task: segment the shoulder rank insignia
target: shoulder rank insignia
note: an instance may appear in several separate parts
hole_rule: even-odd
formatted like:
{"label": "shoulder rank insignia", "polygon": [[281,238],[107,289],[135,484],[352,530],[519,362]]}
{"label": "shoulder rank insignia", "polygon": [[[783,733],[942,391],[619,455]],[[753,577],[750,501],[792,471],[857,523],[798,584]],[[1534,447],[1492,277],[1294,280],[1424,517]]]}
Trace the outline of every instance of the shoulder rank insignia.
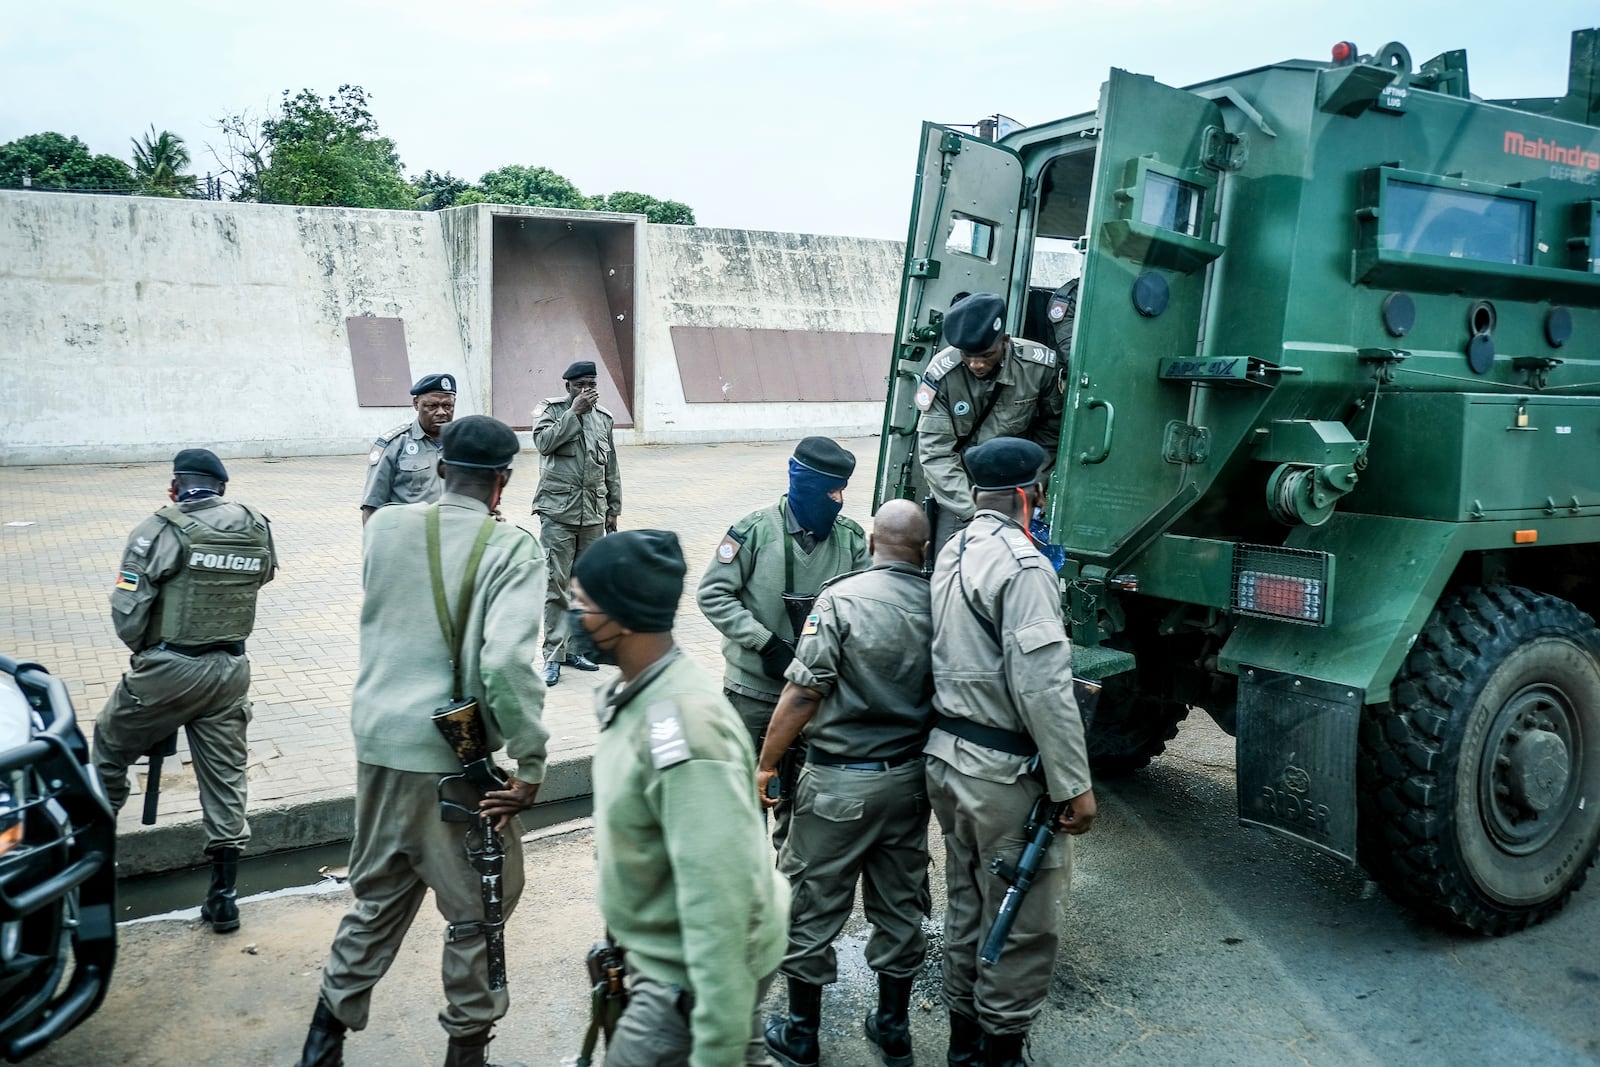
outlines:
{"label": "shoulder rank insignia", "polygon": [[1004,539],[1010,547],[1015,557],[1020,560],[1037,553],[1027,535],[1019,532],[1005,534]]}
{"label": "shoulder rank insignia", "polygon": [[551,406],[567,398],[563,397],[553,397],[541,400],[536,406],[533,411],[532,416],[535,421],[542,417]]}
{"label": "shoulder rank insignia", "polygon": [[664,701],[650,705],[647,711],[650,734],[650,747],[652,763],[657,770],[663,770],[689,760],[690,753],[677,703],[670,701]]}
{"label": "shoulder rank insignia", "polygon": [[1017,354],[1027,361],[1049,367],[1056,366],[1057,356],[1054,350],[1033,342],[1015,341],[1013,347]]}
{"label": "shoulder rank insignia", "polygon": [[723,564],[732,563],[748,538],[743,534],[731,526],[716,550],[716,558]]}
{"label": "shoulder rank insignia", "polygon": [[818,632],[820,619],[818,614],[809,614],[806,619],[802,629],[801,636],[807,636],[816,634]]}
{"label": "shoulder rank insignia", "polygon": [[375,440],[374,445],[369,454],[369,465],[376,464],[381,458],[387,446],[397,438],[409,430],[411,423],[407,422],[399,425],[379,435]]}

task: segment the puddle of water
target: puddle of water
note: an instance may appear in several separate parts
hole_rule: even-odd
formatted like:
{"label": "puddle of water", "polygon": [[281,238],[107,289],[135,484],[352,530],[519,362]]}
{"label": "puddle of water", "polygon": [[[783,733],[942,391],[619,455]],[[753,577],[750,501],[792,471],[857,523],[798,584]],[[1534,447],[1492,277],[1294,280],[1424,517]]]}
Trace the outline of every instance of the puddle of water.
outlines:
{"label": "puddle of water", "polygon": [[[319,871],[325,866],[343,873],[348,863],[349,842],[340,842],[256,856],[247,853],[240,862],[237,886],[240,900],[301,892],[338,892],[343,883],[324,878]],[[194,868],[120,881],[118,887],[118,921],[124,922],[155,917],[173,919],[198,918],[198,909],[209,887],[210,871],[209,864]],[[525,836],[570,821],[586,818],[592,814],[592,797],[586,796],[536,806],[521,816]]]}

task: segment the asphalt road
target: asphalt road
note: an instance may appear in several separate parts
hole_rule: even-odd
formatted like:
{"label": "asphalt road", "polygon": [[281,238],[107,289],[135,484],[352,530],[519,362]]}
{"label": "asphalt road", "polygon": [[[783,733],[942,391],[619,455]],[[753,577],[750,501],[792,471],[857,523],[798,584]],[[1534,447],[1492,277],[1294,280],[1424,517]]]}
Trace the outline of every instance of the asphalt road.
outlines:
{"label": "asphalt road", "polygon": [[[1383,896],[1355,870],[1235,823],[1231,741],[1204,719],[1187,723],[1172,753],[1130,780],[1100,785],[1101,821],[1078,848],[1072,900],[1062,912],[1067,934],[1049,1006],[1035,1029],[1030,1052],[1035,1065],[1233,1064],[1250,1065],[1600,1064],[1600,883],[1580,892],[1564,914],[1532,930],[1499,941],[1446,934],[1422,925]],[[337,893],[248,902],[241,932],[220,938],[190,918],[128,925],[111,995],[100,1013],[35,1064],[282,1065],[294,1064],[315,997],[320,963],[347,897]],[[571,1063],[586,1019],[582,955],[601,927],[592,902],[592,835],[584,824],[568,824],[528,844],[528,888],[508,930],[513,1007],[492,1050],[498,1062],[519,1058],[534,1067]],[[442,1061],[443,1039],[433,1017],[440,1000],[436,971],[442,924],[425,908],[401,957],[375,995],[371,1026],[348,1043],[348,1067],[417,1067]],[[874,1065],[859,1024],[874,995],[858,918],[841,944],[841,982],[826,993],[823,1063],[841,1067]],[[913,1001],[917,1062],[942,1065],[946,1028],[937,1000],[937,967],[931,964]]]}

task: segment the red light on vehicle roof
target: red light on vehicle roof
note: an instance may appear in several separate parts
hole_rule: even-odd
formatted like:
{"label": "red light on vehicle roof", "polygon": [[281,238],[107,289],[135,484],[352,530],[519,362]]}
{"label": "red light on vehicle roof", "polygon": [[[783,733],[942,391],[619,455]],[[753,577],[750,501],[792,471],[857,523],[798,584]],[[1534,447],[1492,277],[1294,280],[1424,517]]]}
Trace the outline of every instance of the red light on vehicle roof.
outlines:
{"label": "red light on vehicle roof", "polygon": [[1332,46],[1332,60],[1337,63],[1347,63],[1354,59],[1357,53],[1357,49],[1353,42],[1347,41],[1341,41]]}

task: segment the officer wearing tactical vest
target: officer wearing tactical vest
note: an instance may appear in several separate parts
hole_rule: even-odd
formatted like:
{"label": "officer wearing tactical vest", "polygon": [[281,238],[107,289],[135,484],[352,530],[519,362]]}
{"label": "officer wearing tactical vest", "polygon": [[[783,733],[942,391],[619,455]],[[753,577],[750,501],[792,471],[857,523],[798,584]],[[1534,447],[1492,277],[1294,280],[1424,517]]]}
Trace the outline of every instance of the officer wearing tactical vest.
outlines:
{"label": "officer wearing tactical vest", "polygon": [[198,781],[212,879],[200,914],[219,933],[240,927],[236,896],[237,863],[250,834],[246,817],[250,666],[244,645],[253,630],[259,588],[274,577],[277,563],[268,518],[249,506],[223,499],[229,474],[209,449],[184,449],[175,456],[168,494],[172,502],[136,527],[128,539],[111,599],[112,617],[119,638],[133,651],[129,667],[96,722],[93,757],[114,811],[119,811],[128,798],[127,767],[182,726],[186,733]]}
{"label": "officer wearing tactical vest", "polygon": [[926,942],[921,923],[929,904],[927,892],[929,802],[924,781],[923,750],[932,716],[931,619],[928,580],[922,570],[930,532],[923,511],[909,500],[889,500],[876,513],[869,542],[873,567],[826,583],[808,616],[758,763],[757,794],[770,807],[764,786],[777,772],[778,761],[804,727],[808,759],[799,776],[790,831],[778,862],[795,890],[787,951],[780,969],[788,981],[789,1014],[766,1025],[767,1047],[787,1067],[816,1067],[822,988],[838,979],[833,942],[851,915],[858,876],[863,881],[863,909],[874,930],[865,947],[867,963],[878,974],[878,1009],[865,1019],[866,1037],[879,1047],[884,1063],[904,1067],[912,1062],[908,1009],[913,980],[925,960]]}
{"label": "officer wearing tactical vest", "polygon": [[605,1067],[727,1067],[768,1064],[756,1012],[781,957],[788,920],[789,885],[766,858],[758,807],[752,793],[753,755],[742,722],[718,691],[716,680],[675,645],[672,632],[686,567],[677,536],[669,531],[639,530],[604,538],[577,562],[573,584],[573,641],[592,659],[617,665],[621,674],[596,695],[600,727],[593,763],[598,902],[608,929],[626,955],[632,994],[605,1051]]}
{"label": "officer wearing tactical vest", "polygon": [[621,508],[621,483],[613,436],[614,416],[598,403],[597,368],[593,361],[577,361],[563,373],[568,395],[543,400],[534,411],[533,445],[540,454],[540,481],[533,503],[533,513],[541,518],[541,538],[549,569],[544,618],[543,677],[546,685],[556,685],[563,665],[586,671],[597,670],[596,664],[566,648],[564,624],[569,580],[575,560],[602,535],[616,531]]}
{"label": "officer wearing tactical vest", "polygon": [[1047,459],[1041,475],[1047,480],[1056,453],[1063,407],[1063,385],[1056,352],[1035,342],[1013,338],[1005,331],[1006,303],[999,295],[977,292],[952,304],[942,323],[948,346],[930,360],[914,398],[921,413],[917,437],[918,458],[937,512],[932,542],[936,551],[974,515],[970,482],[961,460],[969,448],[1000,436],[1014,436],[1032,440],[1045,450]]}
{"label": "officer wearing tactical vest", "polygon": [[1088,832],[1096,813],[1080,713],[1074,695],[1070,645],[1061,618],[1057,576],[1027,534],[1027,518],[1042,501],[1046,453],[1033,442],[1001,436],[967,452],[976,516],[940,551],[932,578],[934,724],[925,748],[929,798],[945,838],[947,891],[943,979],[951,1029],[948,1063],[953,1067],[983,1064],[1020,1067],[1027,1031],[1046,1001],[1058,946],[1057,903],[1070,887],[1071,838],[1056,837],[995,965],[979,964],[979,950],[996,918],[1007,883],[987,869],[996,856],[1015,865],[1023,849],[1022,827],[1041,793],[1067,806],[1057,826],[1069,836]]}
{"label": "officer wearing tactical vest", "polygon": [[[759,751],[807,615],[824,581],[870,565],[865,536],[859,524],[841,515],[844,491],[857,458],[828,437],[812,436],[799,442],[789,463],[789,492],[775,503],[743,517],[728,530],[699,584],[697,600],[703,614],[723,636],[724,694],[746,723],[755,749]],[[797,747],[786,760],[780,776],[785,796],[789,796],[803,756]],[[773,845],[780,847],[788,831],[790,804],[777,808]]]}
{"label": "officer wearing tactical vest", "polygon": [[450,374],[430,374],[418,380],[410,390],[417,418],[394,428],[377,438],[369,455],[369,468],[361,508],[364,524],[376,509],[391,503],[434,502],[442,493],[442,480],[438,472],[438,462],[441,457],[440,430],[453,419],[457,380]]}

